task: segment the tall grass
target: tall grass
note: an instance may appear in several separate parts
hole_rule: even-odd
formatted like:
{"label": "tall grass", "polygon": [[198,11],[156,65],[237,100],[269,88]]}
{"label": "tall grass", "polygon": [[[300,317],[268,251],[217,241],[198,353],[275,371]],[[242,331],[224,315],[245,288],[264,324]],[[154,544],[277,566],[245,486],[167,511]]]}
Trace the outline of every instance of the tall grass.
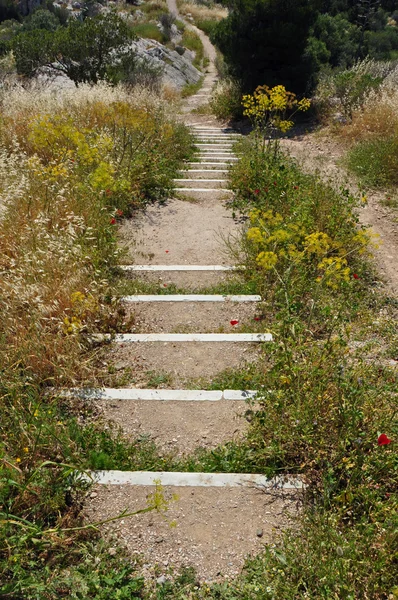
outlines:
{"label": "tall grass", "polygon": [[391,72],[390,76],[386,78],[378,93],[370,93],[362,109],[354,112],[352,122],[341,129],[341,136],[351,147],[348,153],[347,162],[348,167],[357,175],[364,184],[377,187],[387,187],[396,186],[398,178],[398,95],[396,86],[398,69]]}
{"label": "tall grass", "polygon": [[[191,139],[185,127],[174,120],[174,107],[146,90],[127,91],[102,84],[95,87],[82,86],[75,90],[54,93],[37,87],[8,89],[1,97],[0,156],[0,198],[1,210],[0,268],[2,280],[0,291],[0,398],[1,463],[0,513],[0,596],[34,598],[77,597],[82,581],[86,581],[84,597],[107,597],[105,575],[101,568],[95,574],[81,571],[81,561],[89,555],[88,534],[73,528],[81,523],[78,498],[82,483],[74,480],[73,471],[84,459],[77,432],[81,426],[75,417],[84,415],[87,407],[54,400],[45,393],[48,386],[74,385],[89,380],[95,384],[95,354],[84,342],[86,332],[123,328],[124,313],[112,299],[112,277],[120,255],[116,246],[116,227],[119,220],[152,199],[163,199],[172,185],[172,179],[181,160],[190,155]],[[131,594],[141,586],[131,580],[131,568],[115,572],[115,582]],[[100,580],[104,585],[103,596],[95,595]],[[76,420],[73,436],[67,423]]]}

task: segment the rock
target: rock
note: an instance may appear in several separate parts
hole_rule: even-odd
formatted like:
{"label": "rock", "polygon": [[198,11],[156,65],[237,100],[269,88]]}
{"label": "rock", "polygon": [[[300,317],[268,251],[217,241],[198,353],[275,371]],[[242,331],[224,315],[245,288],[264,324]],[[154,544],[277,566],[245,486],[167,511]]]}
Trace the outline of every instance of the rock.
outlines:
{"label": "rock", "polygon": [[257,537],[261,538],[262,536],[263,538],[263,529],[258,529],[256,533]]}
{"label": "rock", "polygon": [[181,89],[188,84],[197,83],[202,76],[199,70],[194,67],[191,61],[194,55],[189,51],[184,50],[183,55],[175,50],[171,50],[155,40],[141,38],[133,42],[132,45],[137,54],[137,60],[142,62],[150,67],[161,71],[161,77],[164,83],[170,84],[177,89]]}
{"label": "rock", "polygon": [[94,492],[93,491],[90,495],[90,498],[93,499],[97,497],[98,495],[98,493]]}
{"label": "rock", "polygon": [[162,576],[161,576],[156,579],[156,583],[160,585],[164,585],[166,583],[167,579],[163,574]]}
{"label": "rock", "polygon": [[108,553],[111,556],[115,556],[117,552],[117,549],[112,547],[113,548],[109,548]]}
{"label": "rock", "polygon": [[165,540],[164,539],[163,537],[159,537],[155,539],[155,543],[161,543]]}

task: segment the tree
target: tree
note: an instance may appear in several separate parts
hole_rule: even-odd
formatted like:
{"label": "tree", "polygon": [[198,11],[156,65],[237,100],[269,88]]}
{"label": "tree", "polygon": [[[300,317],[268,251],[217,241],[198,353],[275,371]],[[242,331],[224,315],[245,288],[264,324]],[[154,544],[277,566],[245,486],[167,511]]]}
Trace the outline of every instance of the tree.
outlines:
{"label": "tree", "polygon": [[309,77],[309,62],[302,60],[307,43],[309,30],[317,15],[317,0],[231,0],[229,6],[230,14],[217,25],[212,36],[224,56],[231,73],[241,81],[244,91],[251,91],[261,84],[273,85],[280,84],[295,92],[305,91]]}
{"label": "tree", "polygon": [[105,79],[109,68],[122,59],[126,60],[127,55],[132,60],[133,52],[130,43],[134,36],[131,29],[126,22],[114,13],[110,13],[81,21],[75,20],[70,21],[67,27],[61,27],[53,32],[45,30],[35,30],[18,35],[13,42],[13,47],[18,73],[32,77],[39,67],[47,66],[66,75],[77,84],[83,82],[96,83],[101,79]]}

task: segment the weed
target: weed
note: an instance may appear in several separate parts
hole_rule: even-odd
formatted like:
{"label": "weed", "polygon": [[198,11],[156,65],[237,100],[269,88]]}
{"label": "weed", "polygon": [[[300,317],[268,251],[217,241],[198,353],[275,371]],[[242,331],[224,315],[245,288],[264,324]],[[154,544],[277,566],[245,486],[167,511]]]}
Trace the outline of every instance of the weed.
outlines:
{"label": "weed", "polygon": [[351,149],[348,154],[347,161],[348,168],[356,174],[364,185],[376,187],[385,187],[396,186],[398,182],[398,138],[395,134],[387,137],[370,139],[360,142]]}
{"label": "weed", "polygon": [[203,84],[203,76],[198,82],[189,84],[186,84],[181,91],[181,95],[183,98],[188,97],[195,94],[199,91]]}

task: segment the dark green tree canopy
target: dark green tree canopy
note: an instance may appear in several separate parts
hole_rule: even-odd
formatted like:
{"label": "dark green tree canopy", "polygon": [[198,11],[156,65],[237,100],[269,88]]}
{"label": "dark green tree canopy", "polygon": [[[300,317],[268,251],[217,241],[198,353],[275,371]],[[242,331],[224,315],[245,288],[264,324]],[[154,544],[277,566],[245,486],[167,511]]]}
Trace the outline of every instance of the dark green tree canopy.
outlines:
{"label": "dark green tree canopy", "polygon": [[18,73],[32,77],[39,67],[46,66],[65,74],[77,84],[81,82],[95,83],[99,80],[106,78],[107,72],[113,65],[127,56],[131,59],[133,52],[130,43],[134,36],[131,29],[125,21],[114,13],[86,19],[82,22],[77,20],[71,20],[66,27],[61,27],[52,32],[47,29],[34,30],[19,34],[12,42]]}
{"label": "dark green tree canopy", "polygon": [[213,38],[223,54],[232,72],[241,82],[245,91],[252,91],[257,85],[267,83],[268,85],[281,84],[296,92],[304,91],[308,75],[308,63],[302,60],[307,43],[309,30],[317,15],[318,1],[312,0],[232,0],[229,3],[230,13],[228,17],[219,23],[214,32]]}

